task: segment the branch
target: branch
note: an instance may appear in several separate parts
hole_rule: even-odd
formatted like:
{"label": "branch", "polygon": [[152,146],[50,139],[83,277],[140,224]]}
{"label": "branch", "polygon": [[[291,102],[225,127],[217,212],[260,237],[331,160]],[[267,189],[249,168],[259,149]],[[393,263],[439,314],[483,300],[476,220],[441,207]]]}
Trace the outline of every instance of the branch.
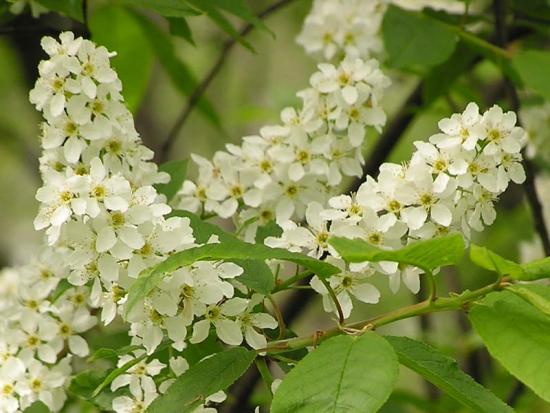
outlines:
{"label": "branch", "polygon": [[[421,302],[394,310],[371,319],[361,321],[347,326],[347,329],[359,331],[369,331],[388,324],[404,319],[430,313],[459,310],[467,307],[474,302],[492,292],[501,290],[510,284],[507,280],[500,280],[476,290],[470,291],[466,291],[459,295],[437,298],[434,302],[429,299]],[[286,352],[311,346],[333,336],[340,335],[344,333],[341,328],[333,328],[328,330],[290,339],[276,341],[269,343],[266,349],[257,350],[260,352],[275,353]]]}
{"label": "branch", "polygon": [[[244,37],[250,33],[255,27],[253,24],[249,23],[242,28],[239,32],[239,36],[230,38],[225,42],[217,59],[207,74],[191,93],[183,110],[178,117],[169,133],[167,138],[161,146],[159,152],[159,158],[160,162],[166,161],[171,150],[176,140],[181,129],[187,120],[194,108],[198,103],[208,87],[222,68],[230,52],[236,44],[238,38]],[[263,19],[292,2],[294,0],[280,0],[268,7],[257,15],[258,18]]]}

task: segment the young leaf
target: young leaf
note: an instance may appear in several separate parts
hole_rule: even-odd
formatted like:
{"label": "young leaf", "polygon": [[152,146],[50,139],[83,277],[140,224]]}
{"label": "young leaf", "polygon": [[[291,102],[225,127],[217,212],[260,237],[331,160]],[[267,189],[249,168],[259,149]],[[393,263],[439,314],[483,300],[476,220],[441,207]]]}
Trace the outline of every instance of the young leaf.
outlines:
{"label": "young leaf", "polygon": [[433,239],[414,242],[398,250],[383,250],[373,246],[364,240],[335,237],[330,238],[329,242],[342,257],[345,261],[352,262],[360,262],[369,261],[373,262],[382,261],[392,261],[415,266],[422,269],[426,272],[430,272],[439,267],[456,264],[462,257],[464,250],[464,242],[461,234],[454,234]]}
{"label": "young leaf", "polygon": [[181,37],[194,46],[196,46],[192,35],[191,29],[185,18],[181,17],[182,18],[168,18],[170,33],[175,36]]}
{"label": "young leaf", "polygon": [[84,22],[83,13],[83,0],[65,0],[61,1],[57,0],[35,0],[35,1],[49,10],[63,14],[80,22]]}
{"label": "young leaf", "polygon": [[251,244],[237,240],[215,244],[208,244],[176,253],[152,269],[149,273],[138,278],[129,290],[126,308],[126,314],[130,313],[134,306],[146,297],[153,288],[158,285],[166,273],[170,273],[181,267],[198,261],[211,260],[224,260],[228,261],[241,260],[256,260],[277,259],[292,262],[302,266],[321,277],[328,277],[340,272],[338,268],[332,265],[303,254],[291,252],[278,248],[271,248],[258,244]]}
{"label": "young leaf", "polygon": [[443,24],[431,18],[415,12],[406,11],[395,6],[391,5],[385,13],[382,28],[384,44],[389,56],[389,64],[394,67],[399,68],[429,67],[444,63],[454,51],[458,39],[457,35]]}
{"label": "young leaf", "polygon": [[160,165],[159,170],[168,173],[170,176],[170,182],[166,184],[160,184],[154,185],[158,192],[165,195],[168,201],[171,201],[181,187],[186,177],[187,173],[188,160],[182,160],[178,161],[170,161]]}
{"label": "young leaf", "polygon": [[521,280],[530,281],[539,279],[550,278],[550,257],[545,257],[545,258],[526,263],[521,265],[524,271]]}
{"label": "young leaf", "polygon": [[[535,393],[546,401],[550,402],[550,334],[550,317],[523,299],[508,291],[503,291],[496,293],[492,293],[479,303],[474,305],[469,312],[469,318],[477,332],[481,337],[491,355],[496,359],[513,375],[532,389]],[[544,287],[546,297],[550,298],[548,287]]]}
{"label": "young leaf", "polygon": [[[172,40],[169,35],[165,33],[147,17],[137,12],[131,14],[146,34],[146,41],[152,48],[155,52],[161,65],[175,86],[182,96],[187,96],[193,92],[198,83],[190,69],[178,57],[175,52]],[[203,116],[221,131],[222,127],[220,119],[211,103],[203,96],[196,105]]]}
{"label": "young leaf", "polygon": [[502,275],[507,275],[516,280],[531,281],[550,277],[550,257],[545,258],[526,263],[519,264],[504,258],[492,251],[486,248],[471,244],[470,255],[471,260],[479,266],[488,270],[496,272]]}
{"label": "young leaf", "polygon": [[442,354],[432,347],[424,343],[405,337],[385,336],[386,340],[392,345],[399,358],[400,363],[421,375],[427,380],[473,411],[482,413],[511,412],[515,411],[497,397],[489,390],[482,386],[461,370],[454,359]]}
{"label": "young leaf", "polygon": [[519,75],[524,84],[543,97],[548,100],[550,100],[550,84],[548,81],[548,67],[550,67],[550,51],[534,50],[525,50],[517,53],[512,61],[512,65]]}
{"label": "young leaf", "polygon": [[184,413],[191,412],[209,396],[228,387],[246,371],[256,357],[256,352],[237,347],[214,355],[199,362],[177,378],[165,393],[157,398],[147,409],[147,413]]}
{"label": "young leaf", "polygon": [[89,25],[93,40],[111,50],[117,50],[117,56],[113,58],[112,63],[113,67],[118,73],[123,85],[125,102],[131,111],[135,113],[145,94],[152,69],[153,53],[147,40],[147,36],[143,29],[133,18],[130,12],[123,8],[111,5],[107,5],[94,11],[89,20]]}
{"label": "young leaf", "polygon": [[397,357],[391,346],[383,338],[372,332],[368,332],[359,337],[339,336],[326,340],[315,350],[302,359],[287,375],[275,393],[270,413],[329,413],[344,412],[351,413],[376,412],[385,402],[391,393],[398,374],[398,366]]}
{"label": "young leaf", "polygon": [[496,272],[501,275],[508,275],[514,278],[521,278],[524,271],[520,265],[512,261],[506,259],[484,247],[481,247],[471,243],[470,250],[470,257],[472,261],[479,266],[488,270]]}

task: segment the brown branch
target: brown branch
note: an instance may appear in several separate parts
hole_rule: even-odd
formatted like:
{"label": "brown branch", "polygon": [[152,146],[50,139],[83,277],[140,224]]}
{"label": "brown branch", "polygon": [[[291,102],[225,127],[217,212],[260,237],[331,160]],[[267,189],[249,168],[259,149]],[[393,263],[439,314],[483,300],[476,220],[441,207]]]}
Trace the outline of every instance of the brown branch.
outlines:
{"label": "brown branch", "polygon": [[[209,71],[203,79],[190,94],[183,110],[179,115],[169,133],[167,138],[161,146],[159,152],[159,161],[162,162],[166,161],[171,150],[176,140],[181,129],[207,89],[220,71],[226,61],[228,55],[236,44],[238,39],[246,36],[256,27],[250,23],[242,28],[239,32],[239,36],[230,38],[225,42],[217,59]],[[256,17],[263,19],[292,2],[294,0],[280,0],[261,11]]]}

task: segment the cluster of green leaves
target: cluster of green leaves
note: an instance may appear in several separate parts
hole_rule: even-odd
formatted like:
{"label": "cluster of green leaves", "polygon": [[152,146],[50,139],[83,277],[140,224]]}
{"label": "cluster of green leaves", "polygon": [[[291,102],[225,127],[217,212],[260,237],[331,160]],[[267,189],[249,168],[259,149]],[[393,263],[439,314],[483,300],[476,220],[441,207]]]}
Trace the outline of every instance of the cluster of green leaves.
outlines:
{"label": "cluster of green leaves", "polygon": [[[396,6],[390,6],[385,15],[382,28],[384,43],[388,56],[388,66],[398,69],[410,71],[424,77],[423,94],[425,103],[429,104],[442,95],[448,92],[453,83],[476,64],[484,59],[489,59],[497,65],[509,79],[521,87],[525,86],[545,99],[550,99],[550,87],[547,81],[547,69],[550,64],[550,51],[534,49],[521,49],[515,53],[496,47],[481,37],[472,34],[463,28],[465,22],[482,22],[481,16],[463,16],[457,17],[440,12],[435,12],[428,9],[423,12],[415,12],[404,10]],[[517,16],[546,17],[550,14],[550,4],[543,1],[524,1],[514,0],[512,5]],[[481,36],[492,37],[492,33],[481,32]],[[534,30],[542,30],[548,35],[547,31],[536,26]],[[539,3],[536,8],[532,8],[534,3]]]}

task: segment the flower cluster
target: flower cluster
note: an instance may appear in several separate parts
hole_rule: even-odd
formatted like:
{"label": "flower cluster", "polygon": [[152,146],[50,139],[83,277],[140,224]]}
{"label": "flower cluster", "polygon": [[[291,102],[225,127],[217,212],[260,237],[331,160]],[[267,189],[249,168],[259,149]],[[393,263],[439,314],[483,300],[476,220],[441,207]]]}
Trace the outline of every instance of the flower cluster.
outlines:
{"label": "flower cluster", "polygon": [[364,59],[381,56],[383,51],[383,43],[380,32],[383,18],[389,4],[395,4],[405,9],[418,10],[428,7],[453,13],[464,13],[464,3],[457,0],[315,0],[311,9],[305,20],[302,30],[296,41],[304,48],[307,53],[323,61],[339,60],[346,56],[352,56]]}
{"label": "flower cluster", "polygon": [[287,108],[281,112],[282,125],[262,127],[260,135],[244,137],[242,146],[227,145],[227,151],[216,153],[211,161],[195,155],[191,156],[199,168],[199,175],[195,182],[186,181],[179,194],[178,207],[196,212],[213,213],[225,218],[238,214],[238,221],[250,223],[245,239],[253,239],[257,225],[275,219],[281,223],[292,217],[302,218],[307,203],[314,201],[325,202],[344,176],[360,176],[363,161],[361,150],[367,128],[373,127],[380,131],[386,120],[385,114],[379,105],[383,92],[390,82],[379,69],[376,60],[365,61],[348,57],[337,66],[321,63],[317,72],[312,75],[310,88],[297,94],[303,100],[301,109]]}
{"label": "flower cluster", "polygon": [[24,410],[36,401],[41,401],[52,411],[60,411],[66,399],[65,389],[68,385],[72,370],[70,364],[73,356],[83,357],[88,354],[88,345],[80,334],[92,328],[96,323],[95,317],[91,315],[87,306],[87,293],[84,289],[76,287],[62,289],[60,282],[66,275],[66,269],[60,263],[57,256],[46,249],[36,263],[17,269],[6,269],[0,273],[0,412],[12,413]]}
{"label": "flower cluster", "polygon": [[[481,115],[476,104],[470,103],[462,114],[456,114],[439,122],[440,132],[430,137],[428,142],[415,142],[416,149],[409,163],[402,165],[387,163],[381,166],[378,178],[368,177],[355,194],[334,197],[329,200],[329,209],[314,202],[307,207],[306,217],[308,226],[303,227],[291,222],[284,224],[283,236],[267,238],[265,244],[297,251],[306,251],[311,255],[320,256],[326,252],[338,260],[338,254],[326,243],[330,235],[364,239],[375,246],[388,249],[398,248],[414,240],[431,238],[454,231],[460,231],[468,238],[472,229],[481,231],[485,225],[491,225],[496,217],[494,203],[511,182],[522,183],[525,179],[520,150],[525,138],[525,131],[516,125],[516,115],[512,112],[504,113],[500,107],[494,106]],[[349,293],[364,302],[376,302],[379,293],[368,283],[368,276],[377,271],[389,275],[391,289],[398,289],[401,277],[410,290],[418,293],[420,269],[400,266],[392,262],[352,264],[349,269],[329,280],[346,316],[350,313],[352,307]],[[325,286],[315,277],[311,286],[325,296],[325,308],[334,309]]]}
{"label": "flower cluster", "polygon": [[303,47],[307,53],[328,61],[336,58],[340,58],[344,55],[356,56],[364,58],[380,54],[383,49],[383,42],[379,35],[382,20],[389,0],[315,0],[311,10],[305,19],[303,28],[296,41]]}
{"label": "flower cluster", "polygon": [[[188,218],[165,216],[172,211],[153,185],[167,182],[170,176],[160,172],[151,160],[153,153],[141,144],[131,115],[122,101],[120,81],[110,65],[111,52],[67,31],[60,35],[60,41],[47,37],[41,42],[50,59],[40,62],[40,77],[30,95],[31,100],[43,113],[45,120],[42,126],[40,169],[44,184],[37,192],[40,208],[35,224],[36,229],[46,229],[51,253],[68,267],[55,280],[64,279],[71,291],[79,291],[82,296],[82,310],[67,311],[56,301],[51,308],[58,318],[69,323],[70,331],[78,333],[88,328],[89,307],[100,309],[100,321],[106,326],[119,314],[124,314],[128,290],[142,272],[164,260],[172,253],[197,246]],[[219,339],[228,344],[239,345],[245,340],[253,348],[264,348],[266,341],[261,329],[277,327],[277,323],[268,313],[259,312],[264,296],[235,297],[235,280],[244,270],[233,263],[199,262],[171,273],[128,316],[131,344],[143,347],[134,358],[144,354],[148,361],[146,365],[137,365],[129,373],[137,377],[123,376],[112,384],[114,390],[128,385],[131,396],[121,396],[112,402],[116,412],[141,411],[180,374],[185,370],[187,363],[180,353],[189,343],[198,343],[206,339],[212,327]],[[167,367],[153,356],[163,340],[174,348],[174,354]],[[76,334],[66,338],[73,355],[84,356],[88,353],[86,342]],[[39,339],[58,351],[60,336],[51,336],[51,328],[30,325],[29,331],[50,334]],[[40,299],[48,300],[53,289],[42,289]],[[187,328],[192,330],[191,338],[187,337]],[[55,362],[49,351],[48,362]],[[124,363],[127,356],[122,356],[120,362]],[[218,242],[213,236],[208,242]]]}

